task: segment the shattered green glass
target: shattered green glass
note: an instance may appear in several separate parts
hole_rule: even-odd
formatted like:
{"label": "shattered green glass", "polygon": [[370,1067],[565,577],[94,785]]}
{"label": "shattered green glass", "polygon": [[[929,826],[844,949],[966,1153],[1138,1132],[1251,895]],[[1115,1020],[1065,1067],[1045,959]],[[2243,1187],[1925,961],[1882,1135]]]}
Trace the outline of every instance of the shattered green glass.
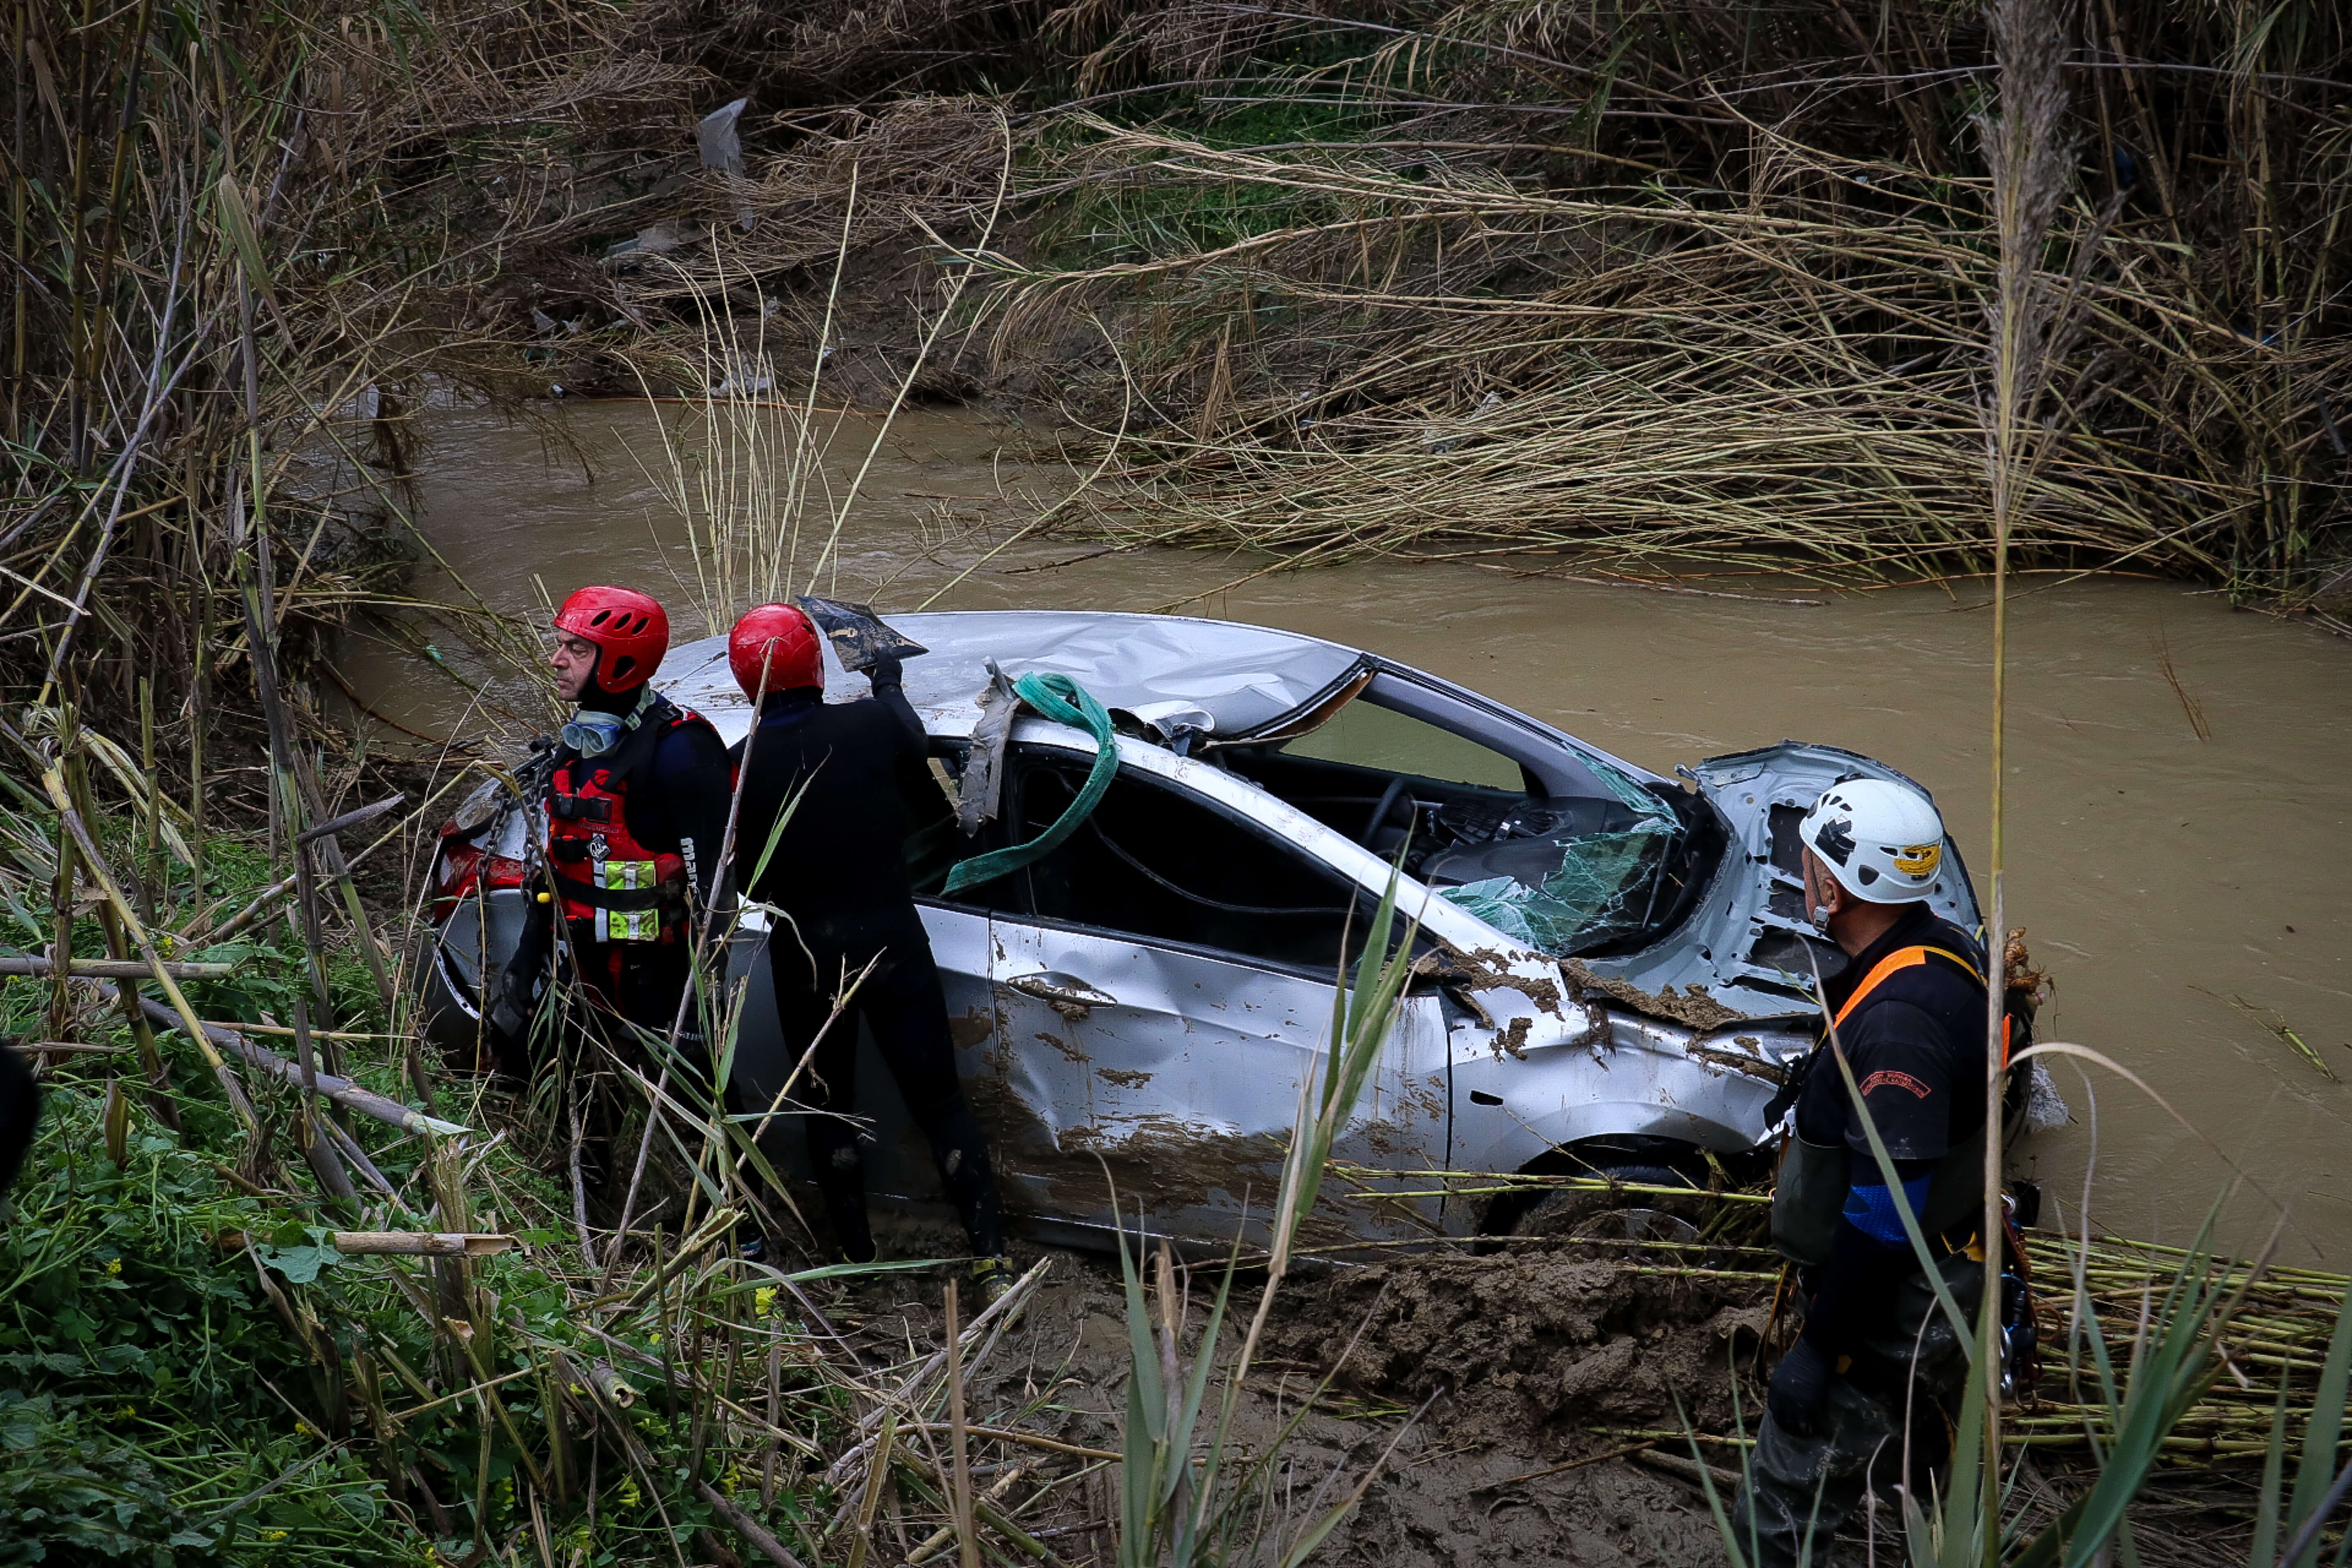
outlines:
{"label": "shattered green glass", "polygon": [[[1496,877],[1436,889],[1444,898],[1510,937],[1538,950],[1561,955],[1602,943],[1638,927],[1646,911],[1632,907],[1636,898],[1646,903],[1654,849],[1674,829],[1672,819],[1661,815],[1630,830],[1584,836],[1565,840],[1562,864],[1534,887],[1511,877]],[[1657,803],[1651,798],[1642,803],[1654,811]]]}

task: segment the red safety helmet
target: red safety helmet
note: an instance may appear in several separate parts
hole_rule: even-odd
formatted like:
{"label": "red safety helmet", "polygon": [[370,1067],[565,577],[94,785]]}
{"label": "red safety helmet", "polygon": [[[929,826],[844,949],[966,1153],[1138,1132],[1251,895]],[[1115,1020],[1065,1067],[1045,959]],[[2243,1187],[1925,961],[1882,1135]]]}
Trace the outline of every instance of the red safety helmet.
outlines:
{"label": "red safety helmet", "polygon": [[729,639],[730,664],[740,687],[755,704],[767,693],[824,684],[822,639],[807,615],[791,605],[771,604],[755,606],[735,624]]}
{"label": "red safety helmet", "polygon": [[553,619],[556,630],[594,644],[600,652],[593,678],[603,690],[615,695],[641,687],[655,674],[667,648],[669,629],[666,614],[659,603],[646,594],[628,588],[598,585],[580,588],[569,596]]}

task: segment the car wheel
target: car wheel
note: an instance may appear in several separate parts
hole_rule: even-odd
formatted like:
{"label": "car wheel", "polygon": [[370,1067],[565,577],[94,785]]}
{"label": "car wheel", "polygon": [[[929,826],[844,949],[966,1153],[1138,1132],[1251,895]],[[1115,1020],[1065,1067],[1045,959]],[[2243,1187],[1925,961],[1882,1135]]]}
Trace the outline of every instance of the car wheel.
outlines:
{"label": "car wheel", "polygon": [[[1628,1243],[1691,1244],[1702,1239],[1696,1224],[1697,1204],[1655,1194],[1577,1188],[1549,1192],[1510,1223],[1507,1234],[1522,1237]],[[1662,1164],[1624,1163],[1593,1164],[1591,1174],[1634,1186],[1689,1188],[1696,1198],[1698,1191],[1685,1176]],[[1637,1245],[1626,1249],[1631,1256],[1642,1256],[1642,1248]]]}
{"label": "car wheel", "polygon": [[425,1038],[446,1053],[472,1056],[483,1038],[478,991],[459,971],[436,933],[426,941],[420,954],[419,1011]]}

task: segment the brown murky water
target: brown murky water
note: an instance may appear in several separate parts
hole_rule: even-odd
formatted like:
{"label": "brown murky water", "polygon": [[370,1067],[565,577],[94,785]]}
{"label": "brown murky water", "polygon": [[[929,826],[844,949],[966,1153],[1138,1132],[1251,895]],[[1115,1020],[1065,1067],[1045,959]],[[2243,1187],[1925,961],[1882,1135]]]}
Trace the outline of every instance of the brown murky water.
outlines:
{"label": "brown murky water", "polygon": [[[2247,1181],[2226,1212],[2226,1240],[2250,1248],[2286,1207],[2285,1261],[2352,1268],[2352,1084],[2324,1078],[2277,1031],[2290,1029],[2346,1080],[2352,1068],[2352,647],[2170,584],[2027,579],[2011,612],[2009,908],[2057,983],[2042,1036],[2094,1046],[2139,1074],[2197,1130],[2191,1133],[2113,1074],[2096,1074],[2095,1219],[2116,1232],[2185,1243],[2235,1172]],[[940,607],[1167,607],[1277,626],[1372,648],[1455,679],[1655,769],[1796,736],[1887,759],[1932,788],[1982,881],[1988,784],[1990,621],[1974,585],[1840,595],[1809,606],[1601,586],[1472,566],[1349,566],[1248,578],[1262,561],[1165,551],[1105,554],[1069,542],[1019,542],[982,560],[1068,475],[1027,459],[1039,436],[968,414],[914,411],[898,421],[843,539],[835,587],[903,610],[946,586]],[[703,635],[683,539],[630,453],[659,454],[653,408],[602,403],[568,410],[573,454],[488,414],[439,416],[420,478],[420,526],[453,567],[494,606],[525,611],[591,580],[637,583],[666,597],[683,637]],[[409,653],[361,642],[349,649],[343,670],[377,710],[429,735],[500,721],[473,693]],[[2072,1068],[2059,1068],[2078,1125],[2026,1142],[2025,1154],[2073,1215],[2093,1147],[2090,1095]],[[445,629],[425,634],[469,680],[495,675]],[[529,712],[528,689],[493,678],[486,689],[498,705]],[[865,447],[854,434],[836,446],[845,477]],[[455,591],[437,573],[419,574],[425,597]],[[1753,593],[1798,597],[1805,589],[1765,583]]]}

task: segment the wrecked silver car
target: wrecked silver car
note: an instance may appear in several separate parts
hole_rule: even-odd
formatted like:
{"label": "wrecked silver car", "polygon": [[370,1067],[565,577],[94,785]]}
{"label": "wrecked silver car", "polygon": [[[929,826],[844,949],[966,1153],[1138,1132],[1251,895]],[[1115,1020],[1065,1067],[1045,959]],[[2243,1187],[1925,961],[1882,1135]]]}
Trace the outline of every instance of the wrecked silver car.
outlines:
{"label": "wrecked silver car", "polygon": [[[1326,1247],[1507,1228],[1528,1218],[1528,1200],[1445,1196],[1428,1172],[1617,1172],[1649,1178],[1754,1162],[1782,1064],[1809,1047],[1812,973],[1835,973],[1845,955],[1804,923],[1794,827],[1822,789],[1843,776],[1902,776],[1853,752],[1793,742],[1707,761],[1664,779],[1442,679],[1319,638],[1211,620],[1109,613],[965,612],[893,616],[893,626],[931,650],[906,666],[906,692],[927,725],[940,789],[920,802],[908,853],[948,1000],[961,1072],[993,1139],[1009,1215],[1040,1240],[1108,1246],[1113,1216],[1105,1167],[1150,1230],[1192,1244],[1229,1242],[1271,1199],[1303,1079],[1319,1075],[1337,977],[1402,857],[1399,909],[1418,920],[1413,984],[1356,1119],[1334,1149],[1359,1179],[1330,1185],[1304,1240]],[[478,808],[444,837],[441,937],[427,970],[438,1004],[461,1022],[520,921],[524,813]],[[1002,725],[990,662],[1004,674],[1066,673],[1113,712],[1120,766],[1102,803],[1064,844],[1030,866],[951,899],[937,895],[954,862],[1033,837],[1073,800],[1097,752],[1088,733],[1024,713]],[[874,1089],[866,1182],[875,1199],[919,1205],[934,1188],[928,1152],[887,1089]],[[672,650],[660,686],[739,739],[751,717],[716,637]],[[755,917],[738,934],[731,970],[751,982],[741,1028],[775,1030]],[[975,731],[997,792],[995,816],[968,837],[957,824],[957,791],[972,782]],[[1935,909],[1966,928],[1979,916],[1955,847]],[[864,679],[830,665],[830,694],[862,695]],[[780,1085],[743,1083],[745,1103],[769,1104]],[[788,1168],[803,1158],[797,1135],[774,1140]]]}

